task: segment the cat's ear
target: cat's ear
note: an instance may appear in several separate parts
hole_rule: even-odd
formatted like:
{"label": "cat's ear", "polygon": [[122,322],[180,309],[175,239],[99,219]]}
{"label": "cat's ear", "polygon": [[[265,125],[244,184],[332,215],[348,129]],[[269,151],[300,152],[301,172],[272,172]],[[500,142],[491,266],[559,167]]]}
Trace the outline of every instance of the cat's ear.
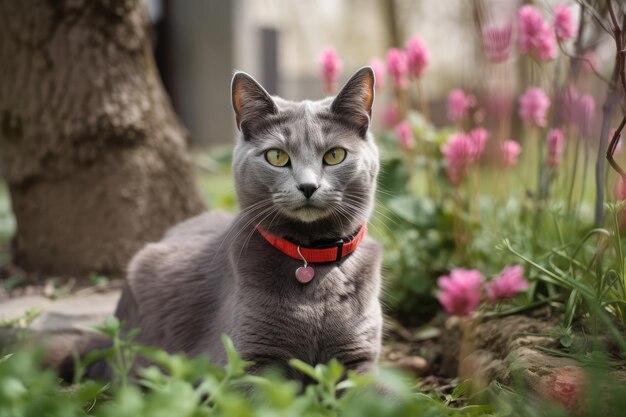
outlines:
{"label": "cat's ear", "polygon": [[247,128],[253,128],[254,124],[263,121],[266,116],[277,113],[277,108],[274,102],[266,90],[249,75],[242,72],[236,72],[233,78],[231,87],[232,95],[232,103],[236,116],[237,127],[242,131]]}
{"label": "cat's ear", "polygon": [[374,96],[375,77],[371,67],[364,67],[357,71],[350,79],[338,94],[331,105],[331,111],[339,116],[357,129],[362,137],[364,137],[369,127]]}

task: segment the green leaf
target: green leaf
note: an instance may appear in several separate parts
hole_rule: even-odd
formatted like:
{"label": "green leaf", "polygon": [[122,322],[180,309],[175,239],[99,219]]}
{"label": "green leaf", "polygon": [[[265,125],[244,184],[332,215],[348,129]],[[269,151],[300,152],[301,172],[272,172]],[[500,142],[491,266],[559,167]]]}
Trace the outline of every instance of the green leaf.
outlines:
{"label": "green leaf", "polygon": [[328,376],[328,383],[334,385],[340,380],[344,373],[344,368],[341,364],[337,359],[333,358],[326,367]]}
{"label": "green leaf", "polygon": [[92,380],[88,380],[81,384],[75,394],[79,401],[84,404],[91,403],[95,401],[109,388],[109,384],[102,384]]}
{"label": "green leaf", "polygon": [[316,368],[315,368],[308,364],[298,359],[292,359],[288,362],[290,366],[308,376],[318,382],[322,382],[321,381],[320,375],[316,372]]}
{"label": "green leaf", "polygon": [[227,373],[231,376],[239,376],[244,374],[246,369],[254,363],[252,362],[242,360],[237,352],[231,339],[227,335],[223,334],[222,337],[222,342],[224,346],[226,352],[227,358],[227,364],[226,369]]}
{"label": "green leaf", "polygon": [[571,335],[567,334],[560,337],[559,340],[560,343],[562,347],[568,348],[572,345],[573,339]]}
{"label": "green leaf", "polygon": [[126,334],[124,338],[125,341],[130,342],[135,339],[136,336],[140,333],[141,329],[137,328],[132,328],[134,329],[130,329]]}
{"label": "green leaf", "polygon": [[102,325],[93,326],[94,329],[112,338],[116,338],[119,334],[121,328],[121,324],[118,318],[114,316],[108,316],[104,324]]}
{"label": "green leaf", "polygon": [[471,381],[469,380],[465,380],[457,386],[450,395],[450,397],[452,401],[456,401],[462,397],[463,397],[470,391],[471,385]]}
{"label": "green leaf", "polygon": [[421,227],[435,226],[435,217],[437,210],[433,201],[426,198],[416,198],[409,195],[404,195],[404,196],[393,198],[387,203],[390,210],[399,217],[408,222]]}
{"label": "green leaf", "polygon": [[105,326],[108,328],[114,330],[119,330],[120,328],[120,322],[118,318],[114,316],[110,316],[106,318]]}
{"label": "green leaf", "polygon": [[17,274],[15,275],[8,277],[10,278],[5,279],[2,285],[6,291],[11,291],[17,288],[22,285],[25,281],[25,278],[21,275]]}

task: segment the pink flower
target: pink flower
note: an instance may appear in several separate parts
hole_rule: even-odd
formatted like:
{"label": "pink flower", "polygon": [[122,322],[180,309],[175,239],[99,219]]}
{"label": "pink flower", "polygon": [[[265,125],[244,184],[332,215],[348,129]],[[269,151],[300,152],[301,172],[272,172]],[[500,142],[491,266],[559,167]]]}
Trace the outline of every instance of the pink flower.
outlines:
{"label": "pink flower", "polygon": [[466,118],[468,110],[475,105],[475,99],[472,95],[468,96],[460,89],[453,89],[449,94],[447,100],[447,110],[449,119],[454,122],[458,122]]}
{"label": "pink flower", "polygon": [[530,88],[519,98],[520,108],[520,116],[528,126],[533,126],[544,127],[546,124],[546,114],[550,104],[550,100],[544,91],[539,88]]}
{"label": "pink flower", "polygon": [[398,124],[395,128],[395,132],[399,143],[402,148],[406,150],[412,150],[415,146],[415,141],[413,137],[412,128],[408,122],[405,121]]}
{"label": "pink flower", "polygon": [[486,129],[482,128],[476,128],[470,131],[468,135],[473,145],[471,157],[472,161],[478,160],[484,152],[486,143],[489,138],[489,133]]}
{"label": "pink flower", "polygon": [[522,266],[518,265],[504,268],[502,272],[488,284],[487,291],[487,295],[490,300],[494,302],[504,299],[513,298],[520,292],[525,291],[528,287],[528,283],[524,277],[524,271]]}
{"label": "pink flower", "polygon": [[555,33],[547,22],[543,18],[540,12],[534,7],[530,5],[525,5],[518,11],[519,42],[522,53],[529,54],[542,61],[546,61],[554,59],[557,54]]}
{"label": "pink flower", "polygon": [[452,270],[449,276],[441,276],[438,280],[438,284],[442,291],[436,296],[447,313],[453,315],[467,315],[476,309],[480,305],[481,291],[481,287],[484,279],[480,271],[457,268]]}
{"label": "pink flower", "polygon": [[405,89],[408,85],[408,80],[407,76],[408,70],[408,62],[406,54],[403,50],[396,48],[391,48],[387,54],[387,65],[388,71],[393,80],[394,86],[397,89]]}
{"label": "pink flower", "polygon": [[482,41],[485,54],[490,61],[494,63],[504,62],[510,56],[512,41],[512,25],[510,22],[503,26],[498,26],[494,25],[485,27],[482,32]]}
{"label": "pink flower", "polygon": [[558,165],[560,163],[564,150],[565,144],[563,132],[559,129],[552,129],[548,134],[547,140],[548,154],[548,164],[553,167]]}
{"label": "pink flower", "polygon": [[538,60],[543,61],[549,61],[555,59],[557,55],[557,47],[556,42],[555,35],[547,23],[546,23],[540,33],[536,38],[535,51],[534,55]]}
{"label": "pink flower", "polygon": [[519,143],[513,140],[509,139],[504,141],[501,146],[503,164],[508,167],[511,167],[517,165],[519,157],[522,151]]}
{"label": "pink flower", "polygon": [[375,76],[376,85],[376,89],[379,90],[383,89],[385,84],[385,79],[387,70],[385,62],[380,59],[376,58],[370,61],[370,66],[371,66]]}
{"label": "pink flower", "polygon": [[394,103],[389,103],[383,110],[383,116],[382,114],[383,121],[383,125],[388,129],[393,129],[400,121],[398,109]]}
{"label": "pink flower", "polygon": [[331,47],[329,47],[322,52],[321,59],[321,72],[325,85],[325,89],[328,94],[334,93],[334,86],[338,78],[342,68],[342,63],[335,49]]}
{"label": "pink flower", "polygon": [[540,12],[532,5],[524,5],[518,12],[518,21],[520,46],[523,53],[529,53],[533,46],[533,41],[536,35],[541,31],[542,27],[545,22]]}
{"label": "pink flower", "polygon": [[441,150],[447,163],[446,170],[448,178],[452,184],[457,184],[466,177],[469,164],[474,160],[475,150],[475,145],[472,139],[467,135],[460,133],[452,135],[442,147]]}
{"label": "pink flower", "polygon": [[571,13],[571,9],[565,5],[562,4],[555,7],[555,14],[553,23],[556,36],[559,41],[566,41],[573,38],[575,34],[574,20]]}
{"label": "pink flower", "polygon": [[406,47],[406,52],[408,63],[408,69],[412,76],[419,79],[423,74],[429,62],[429,54],[424,42],[417,36],[410,39]]}

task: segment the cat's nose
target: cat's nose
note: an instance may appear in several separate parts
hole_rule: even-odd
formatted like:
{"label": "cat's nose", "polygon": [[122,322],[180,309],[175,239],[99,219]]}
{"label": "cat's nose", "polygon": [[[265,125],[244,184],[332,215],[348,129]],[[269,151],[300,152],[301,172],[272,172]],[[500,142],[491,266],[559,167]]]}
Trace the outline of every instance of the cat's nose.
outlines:
{"label": "cat's nose", "polygon": [[316,184],[308,183],[304,183],[306,184],[301,184],[297,186],[298,190],[302,192],[307,199],[311,197],[315,191],[319,188]]}

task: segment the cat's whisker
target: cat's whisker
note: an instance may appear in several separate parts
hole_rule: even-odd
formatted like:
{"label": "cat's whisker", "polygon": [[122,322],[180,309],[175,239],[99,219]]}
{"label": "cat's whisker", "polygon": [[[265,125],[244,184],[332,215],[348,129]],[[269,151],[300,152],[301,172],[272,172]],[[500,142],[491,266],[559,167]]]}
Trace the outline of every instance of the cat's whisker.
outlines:
{"label": "cat's whisker", "polygon": [[[373,208],[373,212],[386,220],[391,223],[395,225],[398,225],[397,220],[391,217],[387,214],[379,209],[378,207],[374,206]],[[344,201],[360,204],[364,204],[365,202],[364,200],[354,196],[346,196]]]}
{"label": "cat's whisker", "polygon": [[212,265],[218,255],[219,255],[223,245],[229,238],[235,229],[237,225],[245,219],[247,215],[254,212],[255,210],[262,209],[264,205],[271,205],[272,201],[268,199],[264,199],[242,210],[239,215],[230,227],[226,235],[222,240],[219,245],[211,262]]}
{"label": "cat's whisker", "polygon": [[[267,213],[275,209],[275,206],[270,206],[253,215],[252,218],[248,219],[245,225],[241,227],[233,237],[230,245],[229,250],[236,241],[239,236],[245,231],[247,230],[250,225],[254,224],[255,221],[260,218]],[[253,232],[256,228],[252,228]]]}
{"label": "cat's whisker", "polygon": [[267,228],[270,229],[273,223],[279,215],[283,213],[283,211],[279,206],[274,216],[270,221]]}
{"label": "cat's whisker", "polygon": [[254,227],[251,232],[246,239],[243,247],[246,247],[249,243],[250,240],[253,235],[255,230],[270,216],[273,214],[273,216],[269,223],[268,228],[270,228],[272,223],[276,218],[282,211],[283,210],[279,207],[274,207],[272,211],[271,211],[265,216],[260,220],[257,223]]}
{"label": "cat's whisker", "polygon": [[[348,204],[346,205],[334,207],[339,211],[343,211],[345,217],[346,216],[361,217],[366,216],[366,207],[356,206],[352,204]],[[390,233],[392,232],[390,228],[384,223],[381,226],[385,227],[386,231]],[[377,230],[381,231],[378,226],[374,226]],[[378,213],[382,216],[386,217],[383,213]],[[345,201],[350,202],[350,197]]]}
{"label": "cat's whisker", "polygon": [[396,193],[393,193],[389,191],[384,190],[379,187],[376,191],[377,194],[382,194],[391,197],[396,197],[400,194]]}
{"label": "cat's whisker", "polygon": [[248,245],[250,240],[254,234],[261,223],[266,219],[273,214],[274,214],[275,216],[279,209],[276,207],[272,207],[272,211],[271,209],[268,214],[261,219],[254,227],[252,227],[250,231],[244,240],[244,242],[239,251],[237,263],[239,263],[241,256],[244,251],[244,250]]}
{"label": "cat's whisker", "polygon": [[341,230],[344,230],[344,228],[342,220],[338,213],[337,213],[333,210],[331,210],[331,217],[339,223]]}

